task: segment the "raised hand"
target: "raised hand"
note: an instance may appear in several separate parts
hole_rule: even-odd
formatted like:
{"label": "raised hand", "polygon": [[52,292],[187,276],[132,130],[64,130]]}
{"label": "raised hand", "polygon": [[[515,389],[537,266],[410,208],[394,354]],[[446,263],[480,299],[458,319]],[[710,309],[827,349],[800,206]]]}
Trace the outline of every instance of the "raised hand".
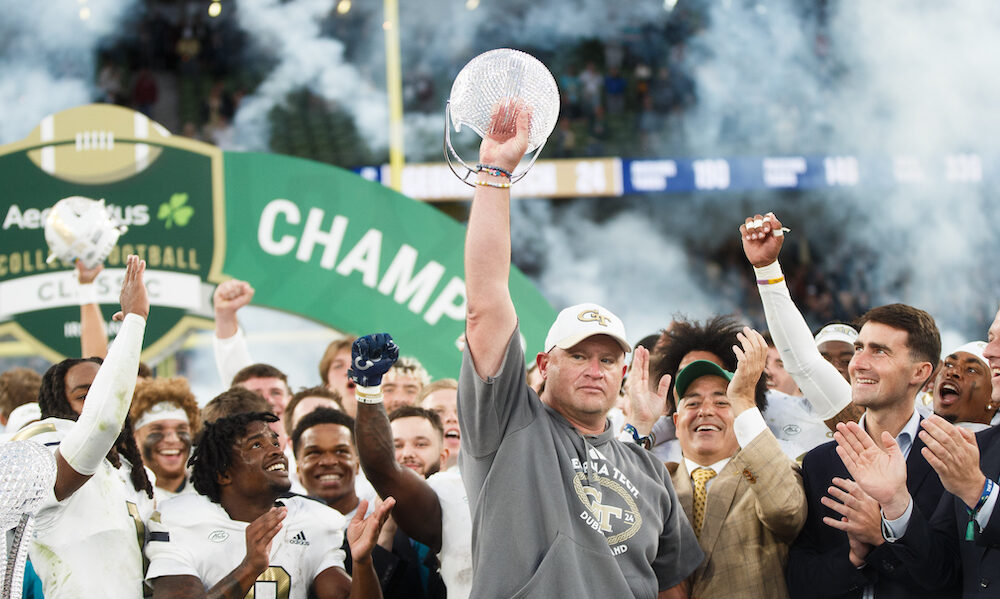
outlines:
{"label": "raised hand", "polygon": [[259,574],[269,566],[271,546],[274,538],[283,526],[282,522],[287,514],[287,507],[273,507],[249,524],[245,532],[246,544],[246,555],[242,563],[249,569]]}
{"label": "raised hand", "polygon": [[628,422],[636,428],[640,435],[648,435],[656,421],[664,414],[667,401],[667,392],[669,388],[671,377],[664,374],[659,381],[656,391],[651,390],[649,383],[649,352],[644,346],[637,346],[633,353],[633,358],[625,385],[625,391],[627,415]]}
{"label": "raised hand", "polygon": [[755,389],[766,364],[767,345],[762,335],[746,326],[736,335],[740,345],[734,345],[733,349],[738,361],[736,371],[727,388],[727,395],[732,403],[735,416],[755,405]]}
{"label": "raised hand", "polygon": [[742,239],[743,250],[748,260],[753,266],[758,268],[769,265],[777,260],[784,240],[784,234],[781,223],[773,213],[770,212],[763,216],[759,214],[746,218],[744,224],[739,228]]}
{"label": "raised hand", "polygon": [[113,320],[120,321],[124,319],[125,315],[132,313],[147,319],[150,309],[150,305],[143,279],[146,263],[135,255],[128,255],[125,276],[120,294],[120,300],[121,310],[113,316]]}
{"label": "raised hand", "polygon": [[833,485],[828,488],[828,495],[821,498],[821,503],[841,515],[840,519],[824,517],[823,522],[832,527],[845,532],[857,542],[870,546],[880,546],[884,541],[881,529],[881,517],[879,503],[863,491],[855,481],[835,477],[832,481]]}
{"label": "raised hand", "polygon": [[83,261],[79,259],[75,261],[75,266],[77,275],[78,283],[82,285],[86,284],[90,284],[94,282],[99,274],[103,271],[104,265],[100,263],[92,268],[87,268],[83,262]]}
{"label": "raised hand", "polygon": [[383,525],[386,521],[395,502],[394,498],[390,496],[376,506],[371,515],[364,517],[368,506],[367,500],[362,499],[353,517],[347,527],[346,533],[349,546],[351,550],[352,560],[356,562],[364,562],[369,559]]}
{"label": "raised hand", "polygon": [[522,100],[510,97],[494,106],[489,128],[483,138],[480,148],[480,163],[501,167],[509,172],[514,170],[528,149],[532,112]]}
{"label": "raised hand", "polygon": [[860,488],[881,505],[886,518],[892,520],[902,515],[911,499],[906,487],[906,463],[899,447],[892,435],[884,431],[881,439],[883,447],[879,447],[864,430],[856,422],[842,423],[837,423],[837,432],[833,435],[838,444],[837,453]]}
{"label": "raised hand", "polygon": [[352,345],[352,356],[351,367],[348,372],[348,377],[358,385],[364,387],[374,387],[381,384],[382,377],[398,359],[399,353],[398,347],[388,333],[378,333],[358,338]]}
{"label": "raised hand", "polygon": [[985,484],[985,476],[980,468],[978,445],[974,434],[968,430],[952,425],[939,416],[933,415],[920,423],[924,430],[918,434],[927,447],[922,448],[921,453],[938,474],[945,489],[962,500],[971,510],[977,504]]}
{"label": "raised hand", "polygon": [[254,288],[248,283],[240,280],[233,279],[225,282],[218,285],[213,295],[213,301],[214,309],[217,315],[221,312],[232,314],[244,306],[248,305],[252,299],[255,292]]}

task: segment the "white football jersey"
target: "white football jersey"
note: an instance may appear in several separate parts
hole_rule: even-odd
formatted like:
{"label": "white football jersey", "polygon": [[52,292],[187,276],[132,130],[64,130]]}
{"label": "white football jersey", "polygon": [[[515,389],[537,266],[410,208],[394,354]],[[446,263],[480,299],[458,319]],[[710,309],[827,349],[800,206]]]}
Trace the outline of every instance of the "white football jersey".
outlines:
{"label": "white football jersey", "polygon": [[441,576],[446,586],[449,599],[465,599],[469,597],[472,584],[472,527],[471,514],[466,491],[459,471],[457,467],[433,475],[426,480],[438,497],[441,508],[442,531],[441,540],[441,550],[438,555]]}
{"label": "white football jersey", "polygon": [[[73,494],[58,503],[51,488],[36,515],[34,537],[29,548],[29,555],[33,566],[42,581],[46,599],[93,597],[132,599],[142,596],[143,567],[142,546],[145,535],[142,513],[151,509],[152,501],[144,494],[137,493],[128,479],[129,467],[115,468],[105,459],[91,478]],[[68,419],[50,418],[28,426],[20,431],[18,438],[32,440],[46,446],[54,453],[67,432],[77,423]]]}
{"label": "white football jersey", "polygon": [[[242,563],[246,553],[245,531],[249,523],[232,520],[222,506],[201,495],[183,494],[163,502],[149,522],[150,536],[145,553],[150,561],[147,578],[154,586],[157,576],[188,575],[199,578],[207,591]],[[269,567],[258,577],[252,590],[254,598],[306,599],[309,589],[317,575],[331,567],[344,568],[345,552],[341,549],[346,521],[340,513],[314,500],[295,496],[278,500],[287,507],[287,514],[272,544]]]}

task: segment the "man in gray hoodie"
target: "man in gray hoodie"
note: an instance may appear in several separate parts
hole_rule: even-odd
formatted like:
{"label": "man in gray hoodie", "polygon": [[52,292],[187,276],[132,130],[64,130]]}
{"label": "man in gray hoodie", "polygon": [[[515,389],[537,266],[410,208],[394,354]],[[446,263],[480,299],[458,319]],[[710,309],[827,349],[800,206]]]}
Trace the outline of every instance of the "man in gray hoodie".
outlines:
{"label": "man in gray hoodie", "polygon": [[459,384],[459,415],[462,432],[460,464],[472,512],[474,577],[471,597],[687,597],[682,581],[702,562],[703,554],[677,500],[669,475],[661,462],[639,444],[619,442],[606,416],[621,388],[629,346],[621,320],[597,304],[582,304],[562,310],[549,332],[544,350],[535,358],[546,385],[540,396],[527,386],[517,318],[509,292],[510,242],[509,218],[510,176],[527,149],[531,114],[521,103],[512,102],[498,108],[480,149],[480,167],[468,228],[465,257],[467,295],[466,348]]}

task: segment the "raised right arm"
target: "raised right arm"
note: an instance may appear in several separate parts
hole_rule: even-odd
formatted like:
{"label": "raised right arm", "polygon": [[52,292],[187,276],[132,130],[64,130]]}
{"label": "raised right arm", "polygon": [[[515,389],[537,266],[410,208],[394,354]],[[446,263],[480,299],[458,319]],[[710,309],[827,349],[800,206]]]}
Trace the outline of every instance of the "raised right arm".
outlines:
{"label": "raised right arm", "polygon": [[213,305],[215,320],[215,334],[213,338],[213,348],[218,372],[223,384],[229,386],[236,373],[253,362],[248,349],[245,335],[240,331],[237,313],[239,309],[250,303],[255,291],[247,282],[234,279],[219,284],[213,295]]}
{"label": "raised right arm", "polygon": [[424,479],[411,470],[402,466],[397,462],[390,424],[382,403],[370,404],[358,402],[355,431],[361,465],[367,478],[381,497],[397,497],[397,503],[393,511],[393,517],[399,527],[411,538],[428,546],[435,554],[441,549],[442,521],[441,507],[437,495]]}
{"label": "raised right arm", "polygon": [[104,361],[89,388],[80,417],[62,441],[56,452],[57,474],[53,489],[56,500],[61,501],[70,496],[92,477],[119,436],[130,407],[136,379],[146,320],[149,312],[149,302],[143,282],[145,262],[131,254],[127,260],[126,274],[120,297],[122,311],[114,316],[124,322]]}
{"label": "raised right arm", "polygon": [[103,269],[103,264],[99,264],[93,268],[86,268],[82,261],[78,260],[75,265],[78,284],[78,297],[80,305],[81,316],[80,321],[81,357],[85,358],[94,356],[102,358],[106,357],[108,349],[108,333],[100,307],[97,302],[94,281]]}
{"label": "raised right arm", "polygon": [[[516,326],[517,318],[508,288],[510,265],[510,188],[477,185],[470,213],[465,246],[465,272],[467,299],[466,340],[477,374],[484,379],[495,375],[499,370],[507,344]],[[530,112],[522,103],[511,101],[500,104],[494,111],[490,129],[484,137],[480,149],[480,162],[512,173],[527,149],[531,118]],[[509,184],[509,179],[491,175],[484,171],[477,174],[478,181],[500,185]]]}
{"label": "raised right arm", "polygon": [[382,400],[381,379],[398,357],[398,348],[387,333],[359,337],[352,345],[351,368],[347,375],[357,385],[358,399],[355,427],[355,437],[360,461],[366,476],[380,496],[397,498],[398,502],[393,513],[393,519],[408,536],[430,547],[435,553],[440,550],[442,534],[441,507],[436,494],[424,479],[411,470],[400,465],[396,460],[392,431]]}
{"label": "raised right arm", "polygon": [[[787,370],[813,407],[816,414],[834,431],[837,421],[857,421],[861,412],[851,402],[850,385],[835,367],[824,358],[816,347],[811,331],[791,298],[777,259],[783,242],[782,223],[770,212],[765,220],[759,214],[749,218],[740,228],[745,255],[753,266],[768,328]],[[761,227],[747,227],[757,219],[762,219]]]}

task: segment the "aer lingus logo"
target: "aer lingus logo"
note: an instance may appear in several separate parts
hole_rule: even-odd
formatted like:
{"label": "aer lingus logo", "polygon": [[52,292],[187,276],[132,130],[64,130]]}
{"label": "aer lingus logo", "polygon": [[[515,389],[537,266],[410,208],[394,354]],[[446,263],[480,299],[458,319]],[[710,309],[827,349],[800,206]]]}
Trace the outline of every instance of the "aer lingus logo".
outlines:
{"label": "aer lingus logo", "polygon": [[158,209],[158,219],[165,221],[165,228],[170,229],[175,222],[179,227],[183,227],[187,225],[194,213],[194,208],[187,205],[188,193],[176,193],[171,196],[169,201],[161,204]]}
{"label": "aer lingus logo", "polygon": [[0,177],[5,190],[31,190],[31,193],[0,193],[0,218],[5,226],[13,213],[18,221],[0,231],[0,340],[9,335],[29,344],[32,352],[55,362],[80,353],[80,310],[73,286],[65,283],[74,279],[72,265],[45,261],[49,250],[42,232],[45,211],[63,197],[78,195],[105,199],[109,214],[128,227],[108,254],[103,271],[95,283],[102,316],[108,320],[117,309],[120,281],[128,254],[137,254],[147,262],[144,278],[156,317],[147,323],[143,339],[143,359],[151,362],[174,351],[187,330],[212,324],[202,318],[212,313],[207,299],[211,284],[219,282],[225,258],[224,187],[221,149],[176,135],[138,112],[115,105],[99,104],[73,107],[47,117],[23,140],[0,146]]}

